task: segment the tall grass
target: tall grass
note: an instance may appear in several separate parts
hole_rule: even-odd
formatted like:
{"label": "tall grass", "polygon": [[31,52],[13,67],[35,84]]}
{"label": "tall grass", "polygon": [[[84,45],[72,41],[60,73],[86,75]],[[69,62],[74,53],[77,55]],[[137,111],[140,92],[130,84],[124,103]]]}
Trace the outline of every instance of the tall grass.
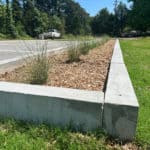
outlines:
{"label": "tall grass", "polygon": [[26,59],[25,59],[27,72],[26,77],[27,81],[31,84],[42,84],[46,83],[46,82],[48,78],[48,74],[50,66],[50,62],[48,58],[47,49],[47,42],[42,43],[38,42],[37,41],[34,47],[26,43],[25,44],[26,50],[27,48],[28,54],[26,55],[28,55]]}
{"label": "tall grass", "polygon": [[73,43],[69,48],[67,52],[68,52],[68,61],[66,61],[70,63],[73,62],[78,62],[80,59],[80,55],[79,46],[81,46],[77,44],[79,43]]}
{"label": "tall grass", "polygon": [[81,41],[81,40],[79,41],[78,39],[74,44],[73,42],[68,50],[68,62],[76,62],[80,61],[80,56],[83,55],[87,55],[91,49],[92,49],[101,45],[105,43],[109,40],[109,37],[108,36],[104,36],[106,37],[102,37],[101,39],[96,39],[96,38],[93,40],[89,40],[85,39]]}

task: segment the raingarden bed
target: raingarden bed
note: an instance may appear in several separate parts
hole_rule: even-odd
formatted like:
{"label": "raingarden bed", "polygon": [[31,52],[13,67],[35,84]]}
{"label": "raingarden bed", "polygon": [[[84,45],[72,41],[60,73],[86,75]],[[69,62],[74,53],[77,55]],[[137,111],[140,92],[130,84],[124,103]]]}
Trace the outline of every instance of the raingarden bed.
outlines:
{"label": "raingarden bed", "polygon": [[[52,86],[69,88],[78,89],[88,90],[99,91],[103,90],[108,71],[109,65],[111,59],[112,53],[114,46],[115,40],[111,40],[106,43],[105,44],[91,50],[88,55],[83,56],[83,54],[80,58],[80,61],[78,62],[71,63],[67,63],[67,52],[62,52],[59,54],[53,54],[49,56],[50,64],[49,76],[46,84],[44,85]],[[0,75],[0,81],[18,82],[21,83],[28,83],[27,76],[28,75],[26,70],[27,70],[25,66],[22,66],[10,72],[6,72]]]}
{"label": "raingarden bed", "polygon": [[[52,125],[62,127],[71,126],[78,131],[92,131],[98,129],[103,129],[110,135],[116,138],[124,141],[133,140],[135,135],[137,122],[139,105],[130,79],[123,58],[119,42],[119,40],[110,40],[105,44],[90,51],[88,55],[81,55],[80,61],[72,63],[68,63],[68,58],[66,52],[49,56],[51,66],[48,79],[46,85],[50,86],[41,86],[26,84],[20,84],[20,83],[28,83],[26,69],[25,65],[10,72],[6,72],[0,76],[0,115],[4,117],[9,117],[21,120],[30,121],[41,123],[48,123]],[[19,82],[19,84],[16,83],[10,83],[13,82]],[[10,81],[12,82],[2,82],[4,81]]]}

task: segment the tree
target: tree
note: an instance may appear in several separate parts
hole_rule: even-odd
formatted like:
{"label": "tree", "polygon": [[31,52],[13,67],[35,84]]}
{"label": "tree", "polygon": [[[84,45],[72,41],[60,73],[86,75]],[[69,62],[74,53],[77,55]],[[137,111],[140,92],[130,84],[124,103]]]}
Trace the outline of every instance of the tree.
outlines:
{"label": "tree", "polygon": [[21,22],[23,16],[22,15],[22,10],[21,5],[19,1],[20,0],[12,0],[12,13],[13,19],[15,23],[15,25],[16,25]]}
{"label": "tree", "polygon": [[82,8],[81,8],[79,4],[75,2],[70,0],[70,1],[68,0],[66,4],[65,11],[66,17],[65,15],[66,28],[65,26],[66,33],[71,33],[75,35],[82,34],[89,34],[91,30],[90,25],[89,27],[90,21],[89,13],[88,15],[85,10]]}
{"label": "tree", "polygon": [[14,25],[14,22],[12,16],[12,12],[11,12],[9,0],[6,0],[6,34],[10,35],[11,37],[16,38],[17,37],[17,33],[16,29]]}
{"label": "tree", "polygon": [[21,5],[22,1],[20,0],[12,0],[12,15],[14,22],[15,26],[19,36],[25,36],[26,35],[25,30],[23,23],[23,16],[24,18],[23,13],[23,9]]}
{"label": "tree", "polygon": [[1,0],[0,1],[0,33],[5,33],[6,29],[5,28],[6,23],[5,25],[6,12],[6,8],[2,2]]}
{"label": "tree", "polygon": [[54,15],[50,17],[49,20],[49,26],[47,26],[51,29],[55,29],[54,28],[58,29],[61,33],[64,33],[65,28],[64,30],[65,26],[64,20],[63,20],[59,17],[55,15]]}
{"label": "tree", "polygon": [[24,1],[24,23],[25,29],[28,35],[35,37],[37,36],[44,31],[45,28],[47,28],[45,24],[47,22],[48,24],[48,19],[46,14],[41,12],[35,7],[34,8],[34,4],[33,1],[29,0],[25,0],[27,1]]}
{"label": "tree", "polygon": [[102,9],[93,19],[92,24],[92,29],[93,33],[98,35],[103,34],[108,34],[112,35],[113,31],[114,19],[114,15],[110,13],[109,12],[107,9],[108,8],[106,8]]}
{"label": "tree", "polygon": [[21,36],[23,36],[27,34],[34,37],[43,32],[48,30],[50,28],[55,28],[59,30],[63,33],[67,33],[76,35],[83,34],[87,34],[91,33],[91,28],[90,23],[91,19],[88,14],[78,3],[73,0],[7,0],[3,4],[0,0],[0,26],[1,24],[0,32],[8,34],[14,37]]}
{"label": "tree", "polygon": [[[89,22],[90,18],[89,16],[83,8],[77,3],[72,0],[36,0],[36,5],[39,10],[43,11],[48,13],[50,20],[51,21],[50,26],[53,26],[55,23],[57,29],[61,30],[62,32],[66,31],[66,33],[69,33],[77,35],[78,34],[86,34],[90,32],[90,26]],[[53,22],[57,21],[56,22],[56,23]]]}
{"label": "tree", "polygon": [[128,1],[133,2],[132,8],[130,12],[129,22],[132,27],[137,30],[145,31],[149,29],[150,29],[150,0],[130,0]]}
{"label": "tree", "polygon": [[128,10],[126,6],[126,4],[125,4],[121,2],[120,2],[115,9],[115,15],[117,22],[116,20],[116,25],[117,29],[116,32],[120,35],[123,31],[123,30],[125,27],[127,23]]}
{"label": "tree", "polygon": [[67,0],[35,0],[35,4],[37,8],[41,11],[47,12],[49,15],[49,16],[52,15],[61,16],[63,13],[64,7],[66,3]]}

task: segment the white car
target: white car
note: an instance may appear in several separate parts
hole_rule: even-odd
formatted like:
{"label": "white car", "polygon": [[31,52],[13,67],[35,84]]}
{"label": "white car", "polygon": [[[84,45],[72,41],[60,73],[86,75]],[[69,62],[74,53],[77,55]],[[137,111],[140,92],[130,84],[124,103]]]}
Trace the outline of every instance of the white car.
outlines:
{"label": "white car", "polygon": [[52,38],[52,39],[56,38],[60,38],[61,37],[61,33],[59,32],[57,31],[59,30],[53,29],[49,29],[48,32],[44,32],[44,33],[39,35],[39,38],[42,39]]}

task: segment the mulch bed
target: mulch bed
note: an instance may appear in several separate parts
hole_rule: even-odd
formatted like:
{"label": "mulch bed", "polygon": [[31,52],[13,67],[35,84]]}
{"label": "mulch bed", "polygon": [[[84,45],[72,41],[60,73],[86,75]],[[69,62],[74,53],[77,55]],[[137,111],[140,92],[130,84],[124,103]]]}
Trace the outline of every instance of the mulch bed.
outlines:
{"label": "mulch bed", "polygon": [[[114,46],[115,40],[111,40],[109,41],[103,45],[96,48],[90,51],[88,55],[82,56],[80,57],[80,61],[78,62],[70,63],[66,63],[68,59],[67,54],[67,52],[56,54],[49,56],[51,64],[51,69],[50,67],[49,76],[46,85],[51,86],[63,87],[70,88],[79,89],[90,90],[99,91],[103,90],[107,75],[110,61],[111,59]],[[18,82],[27,83],[26,76],[25,66],[22,66],[10,72],[4,72],[6,73],[0,75],[0,79],[1,81],[5,81]]]}

